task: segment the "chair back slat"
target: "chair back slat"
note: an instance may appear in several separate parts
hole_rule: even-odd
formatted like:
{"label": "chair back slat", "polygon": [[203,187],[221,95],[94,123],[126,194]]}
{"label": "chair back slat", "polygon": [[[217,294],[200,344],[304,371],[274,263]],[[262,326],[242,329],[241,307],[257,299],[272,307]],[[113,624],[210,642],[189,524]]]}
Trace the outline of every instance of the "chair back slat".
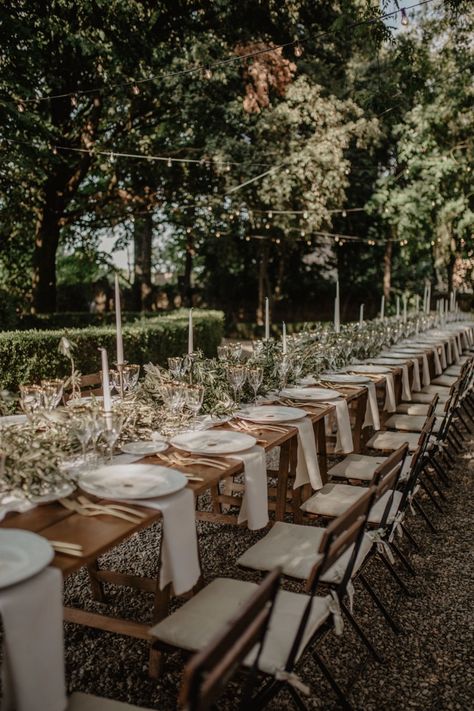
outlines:
{"label": "chair back slat", "polygon": [[257,646],[254,668],[258,667],[258,661],[280,582],[280,569],[275,569],[268,574],[255,592],[223,630],[201,651],[194,655],[184,669],[183,679],[179,694],[179,707],[188,711],[204,711],[212,706],[222,693],[227,684],[252,649]]}

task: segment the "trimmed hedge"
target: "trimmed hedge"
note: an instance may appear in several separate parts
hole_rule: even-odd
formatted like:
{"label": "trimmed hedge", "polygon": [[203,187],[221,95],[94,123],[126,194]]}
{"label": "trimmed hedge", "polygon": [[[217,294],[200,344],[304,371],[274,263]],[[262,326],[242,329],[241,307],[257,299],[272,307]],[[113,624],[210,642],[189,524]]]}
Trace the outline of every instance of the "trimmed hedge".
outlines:
{"label": "trimmed hedge", "polygon": [[[82,328],[94,326],[98,327],[115,324],[115,311],[110,311],[101,313],[79,312],[58,312],[51,314],[23,314],[19,316],[15,327],[20,330],[38,329],[43,330],[55,330],[67,328],[69,329]],[[133,323],[151,320],[176,313],[175,311],[163,312],[159,313],[150,311],[148,312],[122,312],[122,323]]]}
{"label": "trimmed hedge", "polygon": [[[77,345],[74,351],[76,368],[83,374],[97,372],[100,368],[100,355],[97,349],[102,346],[107,348],[111,367],[115,359],[116,348],[115,327],[105,326],[80,329],[49,330],[10,331],[0,332],[0,389],[16,390],[21,383],[38,383],[42,378],[61,377],[70,374],[70,361],[58,352],[59,339],[64,335]],[[168,357],[185,353],[187,349],[188,327],[188,311],[180,310],[172,314],[123,326],[124,353],[128,362],[142,364],[149,362],[165,365]],[[214,356],[223,336],[224,314],[218,311],[193,310],[194,346],[203,351],[206,356]]]}

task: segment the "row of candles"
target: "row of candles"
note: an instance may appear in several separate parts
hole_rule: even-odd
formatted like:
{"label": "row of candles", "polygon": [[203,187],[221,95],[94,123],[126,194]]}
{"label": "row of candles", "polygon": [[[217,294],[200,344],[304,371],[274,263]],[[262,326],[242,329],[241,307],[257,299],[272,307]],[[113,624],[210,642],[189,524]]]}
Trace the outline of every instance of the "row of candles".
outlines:
{"label": "row of candles", "polygon": [[[120,374],[125,364],[123,342],[120,290],[119,286],[118,275],[115,275],[115,282],[116,346],[117,350],[116,357],[117,368]],[[105,348],[100,348],[101,356],[104,412],[111,412],[111,398],[109,380],[108,354]],[[449,306],[447,299],[437,299],[437,311],[441,318],[450,311],[457,311],[456,290],[450,293]],[[339,280],[336,280],[336,294],[334,304],[334,331],[340,334],[340,297]],[[193,312],[190,308],[188,318],[188,354],[191,355],[194,351],[193,324]],[[270,316],[269,301],[268,296],[265,300],[265,326],[264,333],[265,341],[270,339]],[[430,313],[431,297],[431,284],[425,286],[423,298],[423,313]],[[286,325],[283,321],[282,328],[282,349],[283,355],[287,355],[287,338]],[[408,299],[404,294],[402,298],[403,308],[403,323],[407,323],[407,313]],[[363,302],[360,306],[359,319],[359,328],[362,328],[364,321],[364,305]],[[401,303],[400,296],[396,296],[396,317],[401,318]],[[385,319],[385,297],[383,294],[381,298],[380,319]],[[420,308],[420,295],[415,295],[415,310],[418,314]]]}

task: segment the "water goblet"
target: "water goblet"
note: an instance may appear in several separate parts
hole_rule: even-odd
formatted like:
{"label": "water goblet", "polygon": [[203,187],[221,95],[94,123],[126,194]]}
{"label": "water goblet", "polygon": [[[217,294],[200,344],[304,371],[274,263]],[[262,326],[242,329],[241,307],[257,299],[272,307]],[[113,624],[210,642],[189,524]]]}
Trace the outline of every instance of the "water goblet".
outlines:
{"label": "water goblet", "polygon": [[231,354],[231,350],[229,346],[227,345],[217,346],[217,355],[219,360],[221,361],[225,361],[229,360]]}
{"label": "water goblet", "polygon": [[134,390],[138,383],[140,371],[140,365],[134,364],[129,364],[123,367],[123,371],[124,391],[130,391]]}
{"label": "water goblet", "polygon": [[259,366],[248,368],[247,375],[247,380],[254,393],[254,401],[256,405],[257,399],[258,390],[262,383],[263,379],[263,368]]}
{"label": "water goblet", "polygon": [[289,373],[291,366],[289,359],[287,357],[283,357],[281,361],[278,364],[277,369],[280,380],[280,391],[286,387]]}
{"label": "water goblet", "polygon": [[192,429],[195,430],[196,420],[197,416],[202,406],[204,395],[205,388],[201,385],[193,385],[187,387],[185,391],[185,405],[187,409],[191,412],[192,416]]}
{"label": "water goblet", "polygon": [[92,433],[92,421],[89,413],[84,410],[78,412],[79,408],[76,408],[75,412],[70,424],[70,428],[71,434],[73,434],[79,442],[81,446],[83,458],[83,462],[85,465],[87,458],[87,446],[90,441]]}
{"label": "water goblet", "polygon": [[23,410],[33,425],[37,413],[42,408],[43,402],[42,390],[40,386],[34,385],[20,385],[20,404]]}
{"label": "water goblet", "polygon": [[240,392],[245,382],[246,378],[246,367],[239,365],[234,366],[230,366],[228,369],[228,379],[231,386],[234,392],[234,401],[239,405],[240,399]]}
{"label": "water goblet", "polygon": [[63,396],[64,386],[64,381],[61,379],[49,379],[47,380],[42,380],[41,383],[42,388],[48,388],[49,394],[50,399],[51,397],[51,407],[45,409],[52,409],[56,408],[59,404]]}
{"label": "water goblet", "polygon": [[180,380],[183,376],[183,358],[179,357],[169,357],[168,360],[168,368],[172,378],[176,380]]}
{"label": "water goblet", "polygon": [[122,429],[123,419],[120,414],[112,412],[106,412],[102,414],[103,423],[102,436],[108,447],[109,461],[110,463],[113,459],[113,449],[116,442],[120,435],[121,429]]}

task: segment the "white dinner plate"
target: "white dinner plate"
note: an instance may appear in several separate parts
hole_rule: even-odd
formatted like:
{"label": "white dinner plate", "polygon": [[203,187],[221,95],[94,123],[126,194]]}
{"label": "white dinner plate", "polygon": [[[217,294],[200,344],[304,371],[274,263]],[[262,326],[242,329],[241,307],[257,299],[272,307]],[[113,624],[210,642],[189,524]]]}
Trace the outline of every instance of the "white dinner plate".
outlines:
{"label": "white dinner plate", "polygon": [[258,423],[269,423],[287,422],[304,418],[307,414],[302,410],[297,408],[271,405],[267,406],[263,405],[244,408],[236,413],[236,417],[246,420]]}
{"label": "white dinner plate", "polygon": [[327,375],[321,375],[320,378],[322,382],[347,383],[365,385],[371,382],[370,378],[365,377],[362,375],[338,374],[329,374]]}
{"label": "white dinner plate", "polygon": [[304,400],[327,401],[336,399],[341,397],[341,393],[333,389],[320,388],[316,387],[310,387],[306,388],[287,388],[282,390],[281,395],[284,397],[296,400]]}
{"label": "white dinner plate", "polygon": [[32,532],[16,529],[0,530],[0,588],[4,588],[21,582],[35,575],[48,566],[54,556],[54,551],[48,540]]}
{"label": "white dinner plate", "polygon": [[134,454],[146,456],[161,452],[167,449],[169,446],[167,442],[163,440],[155,439],[157,440],[145,441],[136,441],[125,443],[121,448],[122,452],[129,454]]}
{"label": "white dinner plate", "polygon": [[205,431],[195,431],[183,433],[176,436],[171,440],[171,444],[177,448],[186,451],[199,454],[231,454],[237,452],[246,450],[252,447],[256,444],[256,439],[248,434],[234,431],[218,430],[209,430]]}
{"label": "white dinner plate", "polygon": [[350,366],[349,365],[347,369],[351,371],[356,373],[367,374],[386,374],[391,372],[390,369],[382,366],[366,364],[358,365]]}
{"label": "white dinner plate", "polygon": [[[374,364],[387,365],[395,367],[399,367],[403,364],[396,359],[387,357],[381,357],[372,360],[373,365]],[[410,358],[406,357],[406,361],[410,361]]]}
{"label": "white dinner plate", "polygon": [[187,484],[187,478],[179,471],[159,465],[130,464],[104,466],[85,473],[80,477],[79,486],[86,492],[99,497],[122,500],[123,499],[137,499],[156,498],[174,493],[184,488]]}

